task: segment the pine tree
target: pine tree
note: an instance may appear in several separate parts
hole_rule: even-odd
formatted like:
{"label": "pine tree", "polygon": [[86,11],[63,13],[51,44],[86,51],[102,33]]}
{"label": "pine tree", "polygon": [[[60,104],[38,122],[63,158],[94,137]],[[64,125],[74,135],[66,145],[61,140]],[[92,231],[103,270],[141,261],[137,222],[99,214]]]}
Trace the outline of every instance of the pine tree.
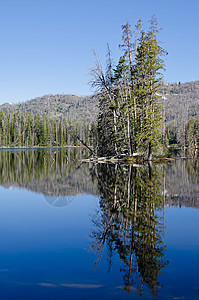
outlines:
{"label": "pine tree", "polygon": [[162,55],[166,54],[165,50],[158,45],[156,33],[157,33],[156,28],[154,24],[146,34],[143,30],[141,36],[140,43],[137,49],[134,72],[135,82],[135,92],[139,115],[137,120],[137,124],[136,126],[138,129],[136,136],[136,140],[142,149],[144,145],[144,150],[148,149],[148,159],[151,160],[152,158],[152,153],[155,147],[157,147],[161,139],[162,116],[161,111],[161,106],[158,100],[160,97],[158,94],[160,87],[162,76],[160,72],[164,67]]}

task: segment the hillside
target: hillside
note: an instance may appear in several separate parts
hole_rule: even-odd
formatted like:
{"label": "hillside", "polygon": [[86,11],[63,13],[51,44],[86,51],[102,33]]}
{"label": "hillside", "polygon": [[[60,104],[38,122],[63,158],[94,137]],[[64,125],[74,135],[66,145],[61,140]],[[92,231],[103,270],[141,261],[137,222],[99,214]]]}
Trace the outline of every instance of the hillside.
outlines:
{"label": "hillside", "polygon": [[[94,121],[98,112],[98,101],[97,96],[80,97],[75,95],[59,94],[55,95],[47,95],[16,104],[12,104],[7,103],[0,106],[0,110],[7,112],[20,111],[27,111],[33,114],[38,114],[36,113],[45,114],[51,117],[59,118],[62,116],[71,121],[76,120],[77,122],[86,121]],[[166,122],[181,125],[192,117],[197,117],[199,110],[199,81],[192,81],[194,82],[178,83],[168,83],[163,85],[161,89],[161,93],[165,111]]]}
{"label": "hillside", "polygon": [[174,121],[177,123],[181,123],[183,119],[184,120],[189,120],[190,118],[198,116],[199,112],[199,81],[192,81],[194,82],[179,83],[175,83],[165,84],[162,88],[163,104],[164,102],[166,117],[166,122],[168,123]]}
{"label": "hillside", "polygon": [[56,118],[65,117],[68,121],[76,120],[77,122],[88,121],[93,121],[96,117],[98,109],[97,108],[97,101],[96,96],[84,97],[80,97],[75,95],[59,94],[54,95],[46,95],[20,103],[16,104],[12,104],[6,103],[0,106],[0,110],[7,112],[24,111],[29,112],[35,115],[39,113],[51,117]]}

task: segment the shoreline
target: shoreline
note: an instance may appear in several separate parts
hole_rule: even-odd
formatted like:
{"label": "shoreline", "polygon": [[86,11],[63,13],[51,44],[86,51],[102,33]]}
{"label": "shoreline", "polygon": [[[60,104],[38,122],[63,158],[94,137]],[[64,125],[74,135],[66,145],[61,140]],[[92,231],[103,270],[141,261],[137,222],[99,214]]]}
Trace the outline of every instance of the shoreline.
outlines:
{"label": "shoreline", "polygon": [[84,146],[72,146],[68,145],[70,146],[37,146],[27,147],[23,146],[19,147],[2,147],[1,145],[0,150],[0,151],[3,150],[29,150],[44,149],[59,149],[74,148],[88,148]]}

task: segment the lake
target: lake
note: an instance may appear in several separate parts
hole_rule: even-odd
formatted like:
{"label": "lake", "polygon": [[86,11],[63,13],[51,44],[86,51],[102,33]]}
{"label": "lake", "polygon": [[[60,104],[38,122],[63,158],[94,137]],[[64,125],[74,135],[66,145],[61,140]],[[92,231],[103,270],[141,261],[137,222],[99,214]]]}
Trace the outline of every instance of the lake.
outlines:
{"label": "lake", "polygon": [[0,150],[0,157],[0,298],[20,300],[61,299],[199,299],[199,171],[199,160],[190,158],[186,160],[178,159],[166,164],[138,165],[101,164],[85,163],[80,160],[90,155],[84,148],[76,149],[69,149]]}

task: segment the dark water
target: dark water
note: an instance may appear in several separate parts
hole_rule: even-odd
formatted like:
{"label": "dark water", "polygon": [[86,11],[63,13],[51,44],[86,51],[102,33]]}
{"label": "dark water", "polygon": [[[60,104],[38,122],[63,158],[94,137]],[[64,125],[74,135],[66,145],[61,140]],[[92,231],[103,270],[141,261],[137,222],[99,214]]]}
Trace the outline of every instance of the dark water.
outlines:
{"label": "dark water", "polygon": [[89,154],[83,149],[51,150],[20,151],[0,151],[0,295],[0,299],[32,300],[47,299],[199,299],[199,188],[198,159],[183,160],[177,160],[168,164],[137,166],[81,163],[81,159]]}

